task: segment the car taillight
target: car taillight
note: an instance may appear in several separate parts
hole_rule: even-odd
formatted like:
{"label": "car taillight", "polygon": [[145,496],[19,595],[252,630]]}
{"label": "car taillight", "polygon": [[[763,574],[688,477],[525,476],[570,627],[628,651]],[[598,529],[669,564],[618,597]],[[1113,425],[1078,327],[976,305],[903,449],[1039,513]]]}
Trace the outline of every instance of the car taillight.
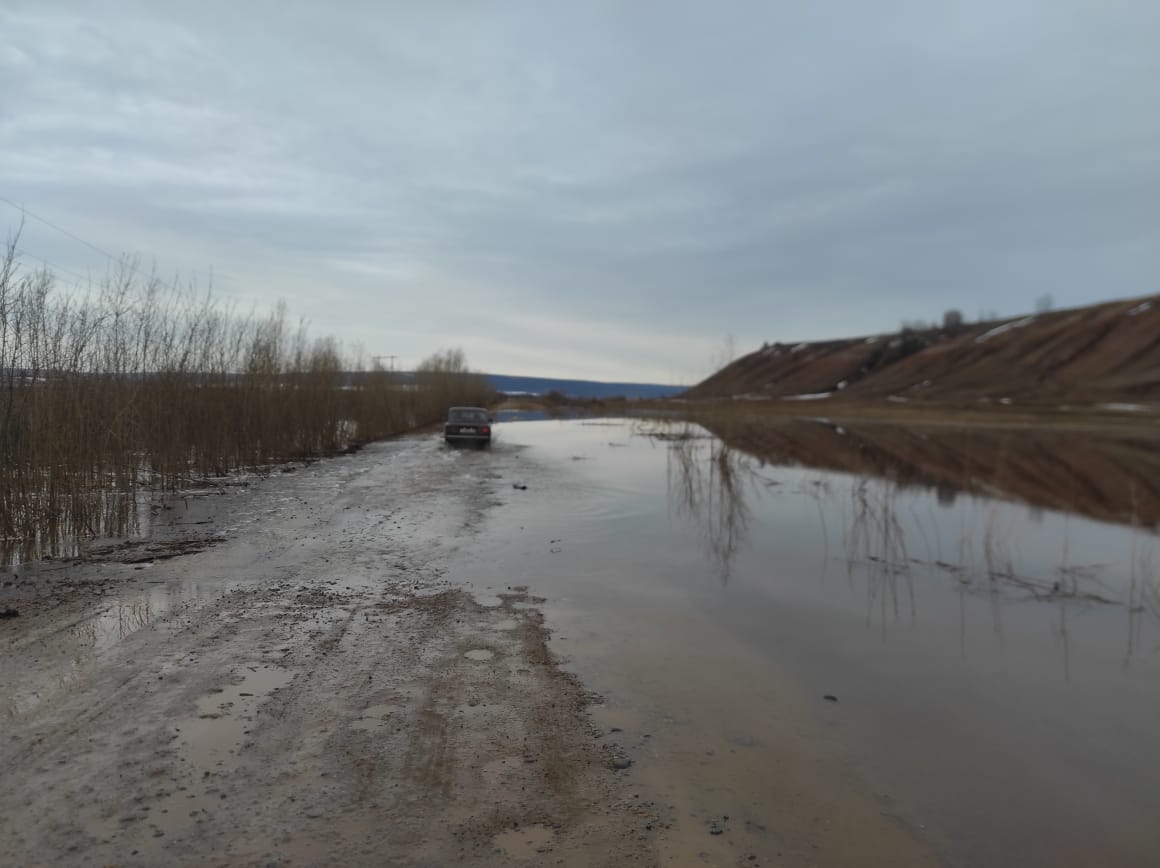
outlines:
{"label": "car taillight", "polygon": [[484,426],[481,430],[482,433],[486,434],[490,434],[490,427],[486,426]]}

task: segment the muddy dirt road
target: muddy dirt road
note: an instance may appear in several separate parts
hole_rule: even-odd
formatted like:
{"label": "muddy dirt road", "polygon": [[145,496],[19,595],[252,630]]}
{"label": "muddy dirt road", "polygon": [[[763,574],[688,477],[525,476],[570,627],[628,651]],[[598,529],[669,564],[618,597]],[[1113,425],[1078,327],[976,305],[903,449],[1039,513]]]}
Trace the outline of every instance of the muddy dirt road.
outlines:
{"label": "muddy dirt road", "polygon": [[744,455],[697,431],[622,420],[504,422],[490,451],[448,451],[432,436],[407,438],[261,480],[186,491],[146,510],[146,538],[90,547],[87,564],[53,560],[0,574],[0,607],[20,614],[0,621],[0,865],[307,865],[1026,866],[1157,865],[1160,767],[1145,760],[1160,752],[1160,536],[1137,522],[1112,525],[1006,500]]}
{"label": "muddy dirt road", "polygon": [[[661,819],[626,788],[611,739],[597,738],[587,720],[584,688],[554,664],[536,601],[515,587],[477,601],[466,585],[447,582],[442,564],[455,548],[471,545],[481,514],[504,507],[519,454],[448,454],[431,438],[382,444],[221,495],[175,498],[159,510],[160,534],[178,546],[106,548],[99,564],[46,563],[5,572],[4,603],[20,614],[0,622],[0,685],[4,703],[0,742],[0,865],[234,865],[649,864],[649,835]],[[172,553],[173,547],[192,553],[156,561],[139,555]]]}
{"label": "muddy dirt road", "polygon": [[[511,577],[528,566],[479,556],[512,543],[529,490],[549,491],[561,470],[502,440],[488,452],[448,451],[433,437],[395,441],[245,485],[193,491],[153,504],[146,539],[92,547],[88,561],[20,565],[3,573],[3,603],[20,614],[0,622],[0,689],[4,704],[0,743],[0,865],[695,865],[934,864],[927,850],[836,769],[798,755],[799,738],[783,726],[782,768],[753,771],[777,798],[730,817],[716,799],[696,793],[705,782],[681,770],[682,793],[651,787],[638,762],[647,734],[599,703],[551,650],[541,602]],[[689,767],[709,763],[699,748]]]}

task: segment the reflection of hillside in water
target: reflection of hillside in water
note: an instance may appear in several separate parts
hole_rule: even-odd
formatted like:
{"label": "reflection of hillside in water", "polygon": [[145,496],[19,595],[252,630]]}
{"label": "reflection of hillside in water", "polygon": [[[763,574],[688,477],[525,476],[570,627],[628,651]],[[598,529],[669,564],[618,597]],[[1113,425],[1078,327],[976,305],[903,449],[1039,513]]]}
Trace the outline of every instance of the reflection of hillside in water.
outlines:
{"label": "reflection of hillside in water", "polygon": [[762,461],[779,465],[794,465],[890,480],[902,486],[920,486],[938,490],[941,501],[951,504],[959,492],[1016,500],[1037,507],[1061,511],[1105,521],[1149,527],[1160,525],[1160,432],[1142,430],[1099,432],[1053,428],[988,428],[955,426],[905,427],[884,424],[842,425],[819,421],[716,424],[710,420],[703,425],[725,443]]}
{"label": "reflection of hillside in water", "polygon": [[[827,424],[798,422],[719,441],[693,426],[651,432],[668,443],[668,489],[671,508],[700,528],[709,557],[723,582],[733,575],[735,558],[747,547],[750,527],[775,506],[817,513],[817,538],[781,539],[781,544],[801,551],[821,547],[823,579],[832,554],[844,563],[848,583],[864,597],[867,618],[879,624],[919,620],[921,591],[935,587],[954,589],[962,605],[971,599],[984,601],[993,633],[1002,642],[1006,605],[1030,602],[1052,605],[1054,631],[1066,664],[1073,616],[1094,606],[1126,611],[1126,661],[1141,653],[1144,619],[1160,620],[1160,562],[1154,525],[1160,510],[1157,459],[1150,437],[1082,438],[1057,432],[907,431],[885,427],[856,431]],[[1120,529],[1066,518],[1068,513],[1120,522]],[[1080,543],[1089,528],[1100,530],[1097,550]],[[1044,506],[1065,514],[1046,519]],[[1017,503],[1033,504],[1029,513]]]}

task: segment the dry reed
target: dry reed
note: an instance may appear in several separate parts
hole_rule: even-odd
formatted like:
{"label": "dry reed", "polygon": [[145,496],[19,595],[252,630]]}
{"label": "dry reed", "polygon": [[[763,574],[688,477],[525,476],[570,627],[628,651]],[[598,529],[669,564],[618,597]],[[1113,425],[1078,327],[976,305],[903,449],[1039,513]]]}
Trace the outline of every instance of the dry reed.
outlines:
{"label": "dry reed", "polygon": [[470,373],[459,350],[436,354],[421,366],[414,383],[404,383],[375,363],[368,367],[329,338],[312,339],[303,327],[288,329],[282,306],[268,317],[238,316],[229,307],[189,288],[171,288],[127,262],[97,286],[62,291],[50,270],[26,268],[11,240],[0,264],[0,561],[51,554],[61,540],[121,533],[132,520],[137,493],[144,489],[174,489],[200,479],[333,453],[437,421],[449,404],[481,404],[491,399],[486,379]]}

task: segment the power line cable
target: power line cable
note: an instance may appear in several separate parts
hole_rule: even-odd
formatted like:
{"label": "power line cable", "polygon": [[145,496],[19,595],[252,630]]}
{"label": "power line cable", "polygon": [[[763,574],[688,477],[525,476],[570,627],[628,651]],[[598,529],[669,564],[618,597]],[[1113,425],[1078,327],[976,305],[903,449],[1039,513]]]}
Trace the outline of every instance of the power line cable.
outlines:
{"label": "power line cable", "polygon": [[117,257],[106,250],[67,230],[6,197],[0,195],[0,202],[4,202],[19,211],[25,216],[30,217],[70,238],[113,261],[119,261],[125,257]]}
{"label": "power line cable", "polygon": [[39,257],[20,247],[16,247],[14,251],[18,254],[38,262],[41,262],[50,267],[53,272],[59,272],[67,274],[82,281],[92,283],[92,275],[83,275],[76,271],[59,265],[43,257]]}
{"label": "power line cable", "polygon": [[[0,194],[0,201],[7,204],[20,212],[24,216],[30,217],[56,231],[94,251],[106,257],[110,262],[128,269],[139,276],[147,280],[157,279],[170,290],[176,293],[182,292],[176,285],[176,281],[172,283],[162,280],[155,274],[151,274],[144,271],[134,262],[132,257],[128,255],[116,256],[105,249],[91,242],[47,219],[29,210],[25,207]],[[61,268],[59,270],[76,275],[76,272],[71,272],[67,269]],[[92,277],[85,277],[86,281]]]}

